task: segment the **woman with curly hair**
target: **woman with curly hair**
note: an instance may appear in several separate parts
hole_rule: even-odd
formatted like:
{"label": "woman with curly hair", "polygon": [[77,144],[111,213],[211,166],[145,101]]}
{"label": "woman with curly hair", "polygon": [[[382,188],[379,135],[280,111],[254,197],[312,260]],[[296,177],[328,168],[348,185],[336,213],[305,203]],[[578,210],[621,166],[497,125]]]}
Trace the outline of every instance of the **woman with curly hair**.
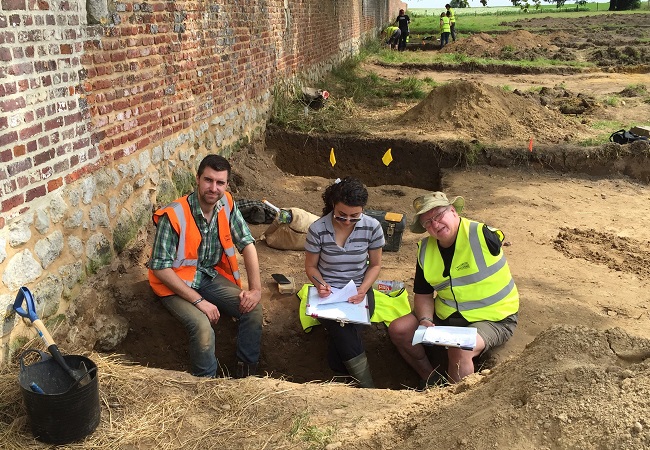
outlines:
{"label": "woman with curly hair", "polygon": [[[361,181],[347,176],[342,180],[338,180],[326,189],[322,196],[324,203],[323,216],[310,226],[306,241],[305,271],[310,281],[314,281],[320,297],[329,297],[332,288],[342,288],[352,279],[357,287],[357,295],[351,297],[347,300],[352,303],[359,303],[367,296],[371,316],[374,310],[374,297],[372,287],[380,272],[382,251],[385,241],[381,224],[375,219],[362,213],[368,199],[368,192]],[[328,332],[329,337],[328,350],[328,364],[335,374],[352,376],[360,387],[374,387],[361,336],[362,325],[350,323],[343,324],[333,320],[319,319]]]}

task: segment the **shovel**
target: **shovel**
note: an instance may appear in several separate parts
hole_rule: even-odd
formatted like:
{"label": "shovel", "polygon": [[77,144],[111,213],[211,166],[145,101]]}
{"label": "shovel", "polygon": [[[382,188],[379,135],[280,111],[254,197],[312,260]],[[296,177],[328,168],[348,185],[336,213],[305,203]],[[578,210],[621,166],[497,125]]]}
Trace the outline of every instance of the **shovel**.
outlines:
{"label": "shovel", "polygon": [[[74,369],[69,366],[60,352],[52,337],[46,328],[43,322],[38,318],[33,297],[30,291],[25,287],[21,287],[16,297],[14,304],[14,309],[21,317],[29,319],[30,323],[36,330],[50,353],[54,359],[74,381],[79,383],[79,387],[87,384],[92,380],[83,361],[82,361],[78,369]],[[24,301],[27,305],[27,312],[22,306]]]}

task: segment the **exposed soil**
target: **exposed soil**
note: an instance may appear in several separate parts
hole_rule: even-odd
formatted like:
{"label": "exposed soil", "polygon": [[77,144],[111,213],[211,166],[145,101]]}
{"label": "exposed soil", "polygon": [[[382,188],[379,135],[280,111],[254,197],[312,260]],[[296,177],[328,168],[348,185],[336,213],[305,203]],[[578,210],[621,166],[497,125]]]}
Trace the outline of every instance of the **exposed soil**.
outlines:
{"label": "exposed soil", "polygon": [[[510,32],[496,33],[491,35],[484,33],[474,34],[465,39],[459,39],[441,50],[446,53],[462,53],[469,56],[498,58],[506,60],[522,60],[538,58],[545,58],[563,61],[591,62],[612,71],[620,67],[624,70],[642,70],[648,73],[650,62],[650,49],[647,44],[647,38],[650,31],[650,14],[641,14],[627,15],[607,13],[599,16],[557,19],[550,16],[526,19],[503,23],[518,28],[526,28]],[[462,24],[458,24],[457,28],[462,29]],[[633,66],[642,66],[635,69]]]}
{"label": "exposed soil", "polygon": [[[650,107],[643,92],[627,98],[625,105],[609,106],[601,98],[650,81],[646,74],[603,72],[541,75],[437,72],[366,65],[365,69],[386,78],[429,77],[443,84],[418,105],[401,103],[362,114],[375,122],[370,136],[301,136],[270,129],[265,148],[250,147],[233,156],[235,199],[267,199],[281,207],[299,207],[317,214],[322,208],[321,194],[334,178],[350,174],[361,177],[370,189],[369,209],[391,210],[412,217],[411,202],[415,197],[435,188],[466,197],[465,216],[499,227],[506,234],[506,254],[521,295],[520,323],[511,341],[477,364],[479,372],[455,386],[414,393],[417,377],[398,356],[382,324],[367,327],[363,336],[378,390],[364,390],[333,384],[294,384],[331,379],[325,356],[326,335],[320,327],[304,334],[298,320],[298,300],[294,294],[280,294],[269,274],[279,272],[305,284],[304,255],[298,251],[279,251],[257,243],[263,282],[264,331],[261,368],[270,378],[243,381],[217,380],[230,386],[228,407],[239,404],[233,398],[256,398],[255,405],[234,406],[242,425],[256,431],[233,439],[218,434],[204,444],[206,448],[330,448],[400,449],[404,448],[639,449],[650,448],[648,401],[650,394],[650,187],[650,165],[648,146],[578,148],[573,144],[591,133],[582,123],[603,119],[637,124],[640,117],[650,117]],[[136,244],[90,282],[70,312],[70,322],[56,333],[62,348],[108,349],[110,343],[97,341],[102,329],[115,321],[129,321],[127,338],[110,350],[148,367],[188,371],[187,339],[180,325],[155,300],[147,283],[145,263],[149,255],[151,235],[142,235]],[[381,279],[404,280],[411,293],[418,235],[405,230],[399,252],[384,252]],[[166,386],[166,371],[147,370],[152,382],[152,404],[163,404],[170,392],[184,391],[194,415],[197,407],[205,418],[226,413],[213,405],[192,402],[195,388],[189,375],[182,386]],[[216,326],[218,356],[226,374],[233,368],[236,324],[224,317]],[[309,427],[332,432],[320,444],[290,432],[297,418],[307,414]],[[585,98],[590,106],[570,117],[560,112],[558,89],[570,92],[572,98]],[[544,18],[522,21],[522,26],[563,31],[572,21]],[[111,434],[113,420],[125,413],[105,404],[98,434]],[[608,29],[617,15],[603,14],[599,36],[605,46],[621,28]],[[173,433],[179,443],[196,432],[195,422],[179,422]],[[155,448],[157,438],[149,435],[127,442],[122,448]],[[647,37],[650,16],[640,15],[635,38]],[[380,160],[387,148],[393,148],[394,162],[385,167]],[[542,43],[546,36],[520,31],[517,36]],[[478,143],[487,146],[471,162],[467,151]],[[332,169],[328,160],[330,148],[335,148],[338,164]],[[252,233],[258,238],[268,225],[251,225]],[[246,410],[266,421],[252,424]],[[533,86],[546,88],[545,94],[529,91]],[[569,33],[586,40],[578,27]],[[526,95],[503,91],[504,84]]]}

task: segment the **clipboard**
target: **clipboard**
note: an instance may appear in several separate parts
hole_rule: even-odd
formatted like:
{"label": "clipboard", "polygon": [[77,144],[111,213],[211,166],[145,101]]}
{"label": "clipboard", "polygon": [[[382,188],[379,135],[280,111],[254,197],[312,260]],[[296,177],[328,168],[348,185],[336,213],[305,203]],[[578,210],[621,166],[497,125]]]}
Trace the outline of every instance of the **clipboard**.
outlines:
{"label": "clipboard", "polygon": [[472,350],[476,347],[477,335],[477,329],[473,327],[437,326],[427,327],[420,325],[413,335],[412,345],[420,344],[431,345],[436,345],[448,347],[456,347],[465,350]]}
{"label": "clipboard", "polygon": [[308,295],[305,314],[318,319],[329,319],[338,321],[343,324],[348,323],[357,323],[366,325],[370,325],[370,316],[367,297],[366,295],[361,303],[355,304],[344,301],[332,303],[320,298],[316,287],[310,286],[308,290]]}

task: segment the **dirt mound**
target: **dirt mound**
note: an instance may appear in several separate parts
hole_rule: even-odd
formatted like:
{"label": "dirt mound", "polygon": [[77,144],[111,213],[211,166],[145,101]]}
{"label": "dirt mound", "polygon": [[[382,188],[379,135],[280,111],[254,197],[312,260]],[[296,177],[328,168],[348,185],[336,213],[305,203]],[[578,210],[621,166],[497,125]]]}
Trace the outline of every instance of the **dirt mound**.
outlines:
{"label": "dirt mound", "polygon": [[543,87],[538,91],[522,91],[515,89],[513,93],[523,97],[537,100],[540,105],[560,112],[567,115],[592,114],[599,105],[598,101],[592,96],[585,95],[581,93],[575,94],[560,86],[551,87]]}
{"label": "dirt mound", "polygon": [[520,51],[526,51],[538,49],[543,52],[553,52],[558,50],[549,37],[544,35],[535,35],[525,30],[519,30],[511,32],[492,36],[485,33],[474,34],[465,39],[461,39],[445,47],[441,51],[444,53],[463,53],[468,56],[483,57],[491,57],[502,56]]}
{"label": "dirt mound", "polygon": [[[412,435],[393,448],[451,448],[474,449],[498,448],[537,449],[565,448],[578,449],[648,449],[650,434],[645,400],[650,390],[650,341],[631,337],[619,329],[599,331],[584,327],[558,326],[543,331],[521,355],[505,363],[486,377],[473,374],[473,381],[468,381],[455,388],[456,397],[441,407],[433,405],[426,413],[422,411],[415,412],[409,419]],[[431,423],[446,433],[431,433]]]}
{"label": "dirt mound", "polygon": [[526,141],[530,138],[555,143],[575,137],[575,131],[579,129],[577,125],[560,114],[543,107],[536,101],[525,98],[499,88],[470,81],[457,81],[434,88],[426,98],[399,118],[399,124],[412,125],[416,123],[423,128],[452,131],[468,134],[470,138],[484,140],[519,140]]}

